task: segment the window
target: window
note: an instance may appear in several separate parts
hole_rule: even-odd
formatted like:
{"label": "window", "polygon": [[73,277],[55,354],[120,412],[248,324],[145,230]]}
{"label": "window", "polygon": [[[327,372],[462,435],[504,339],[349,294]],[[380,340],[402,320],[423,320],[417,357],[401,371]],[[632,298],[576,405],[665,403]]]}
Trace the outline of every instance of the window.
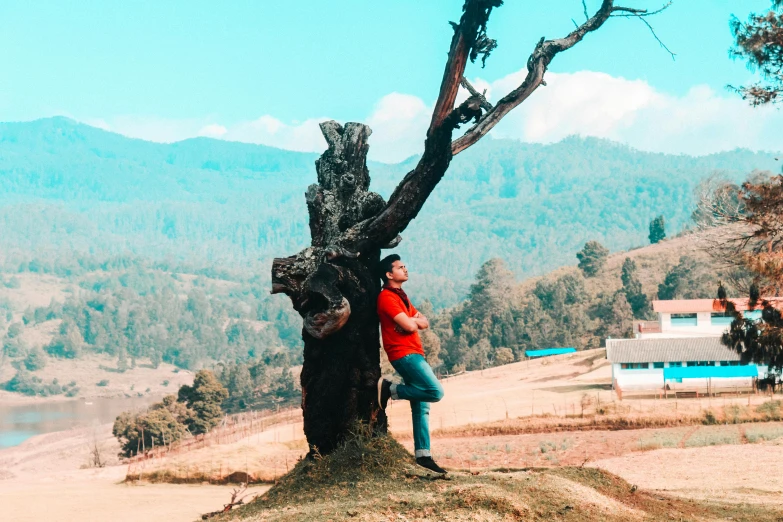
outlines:
{"label": "window", "polygon": [[720,366],[739,366],[741,362],[737,361],[721,361],[720,364]]}
{"label": "window", "polygon": [[757,321],[762,319],[762,311],[760,310],[748,310],[750,311],[746,311],[742,312],[744,318],[750,320]]}
{"label": "window", "polygon": [[675,362],[669,362],[669,367],[682,367],[683,363],[679,361]]}
{"label": "window", "polygon": [[694,367],[699,365],[698,362],[699,361],[687,361],[687,367]]}
{"label": "window", "polygon": [[662,362],[654,362],[653,364],[653,368],[656,369],[660,369],[664,368],[664,363]]}
{"label": "window", "polygon": [[679,314],[671,314],[671,325],[674,327],[680,327],[697,326],[697,313],[681,313]]}
{"label": "window", "polygon": [[733,316],[724,312],[717,313],[711,313],[711,324],[714,326],[729,326],[733,322],[734,318]]}
{"label": "window", "polygon": [[649,363],[644,362],[646,363],[621,363],[621,368],[624,369],[634,370],[637,369],[649,369]]}

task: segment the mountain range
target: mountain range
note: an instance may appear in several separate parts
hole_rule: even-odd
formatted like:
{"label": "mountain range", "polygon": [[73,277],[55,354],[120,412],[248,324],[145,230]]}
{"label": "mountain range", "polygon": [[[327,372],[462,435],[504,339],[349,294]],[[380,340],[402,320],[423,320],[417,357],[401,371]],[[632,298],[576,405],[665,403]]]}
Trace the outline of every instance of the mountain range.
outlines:
{"label": "mountain range", "polygon": [[[290,255],[307,245],[309,239],[304,191],[316,178],[314,162],[318,155],[281,150],[266,146],[197,138],[170,144],[152,143],[115,134],[59,117],[28,122],[0,124],[0,254],[5,264],[24,259],[55,259],[76,255],[107,256],[126,254],[153,259],[171,259],[196,265],[251,270],[266,279],[272,257]],[[404,240],[398,249],[411,269],[411,290],[430,299],[437,308],[452,305],[465,295],[479,266],[489,258],[502,257],[519,279],[544,274],[555,267],[577,263],[575,253],[589,240],[596,239],[615,252],[647,244],[648,225],[653,216],[664,215],[670,236],[689,226],[694,186],[711,174],[739,181],[755,170],[780,170],[774,154],[738,150],[698,157],[641,152],[607,140],[573,137],[548,145],[486,139],[457,157],[419,216],[403,234]],[[369,163],[373,189],[388,198],[397,183],[416,162],[415,157],[398,164]]]}

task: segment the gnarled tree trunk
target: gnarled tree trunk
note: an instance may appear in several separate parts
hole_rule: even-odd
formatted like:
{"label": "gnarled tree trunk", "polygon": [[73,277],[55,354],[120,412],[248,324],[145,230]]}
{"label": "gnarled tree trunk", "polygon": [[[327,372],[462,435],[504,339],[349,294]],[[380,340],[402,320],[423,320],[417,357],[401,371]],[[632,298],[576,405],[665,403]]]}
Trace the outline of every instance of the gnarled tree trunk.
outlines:
{"label": "gnarled tree trunk", "polygon": [[366,163],[370,128],[362,124],[348,123],[343,127],[335,122],[326,122],[320,125],[329,148],[316,163],[319,184],[310,185],[306,194],[310,223],[312,246],[294,257],[274,259],[273,268],[273,293],[283,292],[289,295],[296,310],[303,316],[304,362],[301,376],[304,429],[309,445],[324,454],[331,451],[354,419],[370,422],[378,433],[386,432],[387,425],[385,413],[377,407],[376,384],[380,376],[380,348],[379,325],[375,305],[381,283],[375,272],[380,250],[377,246],[361,251],[349,251],[340,245],[340,237],[349,228],[379,212],[386,205],[380,195],[368,191],[370,180]]}
{"label": "gnarled tree trunk", "polygon": [[[401,240],[399,235],[416,216],[429,195],[446,172],[452,157],[480,140],[509,112],[528,98],[544,81],[544,74],[555,55],[578,44],[588,33],[598,29],[612,16],[639,17],[653,14],[639,9],[615,7],[613,0],[604,0],[598,11],[564,38],[549,40],[542,38],[527,61],[527,75],[522,83],[493,106],[467,82],[464,76],[467,59],[486,58],[497,43],[486,36],[486,27],[491,11],[502,4],[502,0],[465,0],[459,24],[453,22],[454,32],[439,93],[425,141],[424,153],[415,168],[404,177],[388,201],[369,191],[370,179],[366,163],[370,128],[358,123],[347,123],[344,127],[333,121],[320,124],[329,148],[316,162],[318,183],[310,186],[306,194],[312,245],[294,256],[274,259],[272,270],[272,293],[286,293],[303,318],[304,362],[301,377],[304,430],[312,452],[329,453],[340,441],[353,421],[357,419],[370,423],[377,434],[387,432],[387,418],[376,402],[376,383],[380,376],[380,342],[376,303],[381,284],[375,270],[382,248],[393,248]],[[456,108],[455,101],[461,84],[471,94]],[[456,128],[471,121],[475,122],[462,136],[452,139]]]}

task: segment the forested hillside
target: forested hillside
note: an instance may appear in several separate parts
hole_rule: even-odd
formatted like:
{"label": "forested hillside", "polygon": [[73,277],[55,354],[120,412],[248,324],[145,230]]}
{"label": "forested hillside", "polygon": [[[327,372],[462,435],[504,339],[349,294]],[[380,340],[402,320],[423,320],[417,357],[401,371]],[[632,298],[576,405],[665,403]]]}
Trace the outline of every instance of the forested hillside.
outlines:
{"label": "forested hillside", "polygon": [[[130,139],[58,117],[32,122],[0,124],[0,246],[4,271],[26,270],[71,273],[89,265],[109,263],[119,255],[202,273],[234,272],[244,281],[255,275],[264,289],[272,257],[294,253],[308,242],[303,192],[315,178],[314,155],[202,138],[171,144],[159,144]],[[645,153],[603,140],[571,138],[554,145],[524,144],[512,141],[488,140],[458,156],[418,218],[405,233],[399,250],[412,270],[411,291],[431,300],[436,309],[455,304],[467,294],[472,278],[483,262],[494,257],[502,258],[517,279],[543,274],[554,268],[576,262],[575,253],[588,239],[597,239],[613,251],[646,244],[649,220],[663,214],[670,232],[682,229],[690,220],[692,189],[704,176],[717,172],[739,181],[754,169],[778,169],[772,155],[737,151],[696,158]],[[412,164],[411,160],[398,165],[370,164],[374,189],[386,197]]]}
{"label": "forested hillside", "polygon": [[501,259],[491,259],[480,268],[467,299],[455,307],[441,311],[431,322],[432,328],[423,335],[424,348],[430,363],[442,372],[473,370],[509,363],[525,357],[525,350],[558,347],[574,347],[580,350],[605,346],[606,339],[632,337],[633,320],[653,320],[657,318],[651,306],[654,299],[715,298],[720,281],[733,298],[744,294],[732,284],[749,280],[742,273],[715,260],[699,249],[700,233],[690,233],[639,249],[613,254],[599,263],[595,272],[588,273],[575,267],[564,267],[543,276],[516,283],[514,275]]}

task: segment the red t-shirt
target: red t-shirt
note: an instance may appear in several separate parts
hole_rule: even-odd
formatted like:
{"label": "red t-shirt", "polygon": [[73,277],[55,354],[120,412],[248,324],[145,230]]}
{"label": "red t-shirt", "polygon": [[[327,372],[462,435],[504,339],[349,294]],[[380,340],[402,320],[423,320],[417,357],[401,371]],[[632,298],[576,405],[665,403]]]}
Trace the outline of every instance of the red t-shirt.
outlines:
{"label": "red t-shirt", "polygon": [[390,362],[411,354],[417,354],[424,355],[422,344],[418,331],[411,333],[401,330],[393,318],[400,313],[404,313],[413,318],[418,312],[411,302],[409,309],[405,305],[401,297],[393,292],[386,290],[382,290],[379,295],[377,305],[380,322],[383,345]]}

